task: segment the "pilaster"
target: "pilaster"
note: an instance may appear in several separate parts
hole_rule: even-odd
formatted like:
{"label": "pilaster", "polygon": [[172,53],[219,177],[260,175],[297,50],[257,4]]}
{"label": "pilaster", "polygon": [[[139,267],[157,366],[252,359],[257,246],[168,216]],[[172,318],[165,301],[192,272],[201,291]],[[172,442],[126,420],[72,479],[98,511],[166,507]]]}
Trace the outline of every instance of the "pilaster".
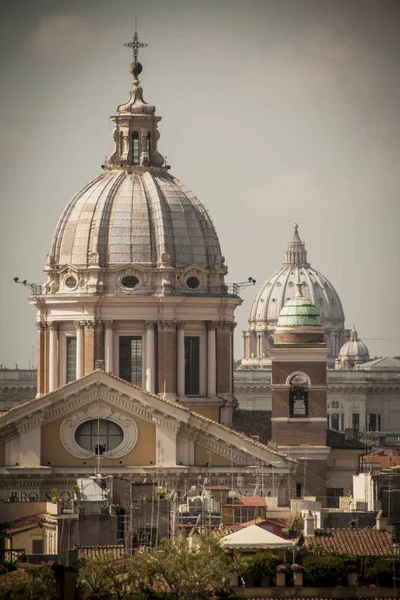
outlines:
{"label": "pilaster", "polygon": [[181,398],[185,396],[185,328],[185,321],[178,321],[177,326],[177,395]]}
{"label": "pilaster", "polygon": [[108,372],[113,373],[114,367],[114,336],[115,322],[112,320],[108,320],[103,322],[105,330],[104,337],[104,349],[105,371]]}
{"label": "pilaster", "polygon": [[86,375],[90,373],[94,370],[94,321],[85,321],[84,324],[84,374]]}
{"label": "pilaster", "polygon": [[207,335],[207,368],[208,374],[207,383],[208,381],[207,390],[207,395],[210,397],[216,396],[217,387],[216,386],[216,367],[217,363],[216,346],[216,337],[217,321],[206,321]]}
{"label": "pilaster", "polygon": [[77,346],[76,353],[76,378],[79,379],[84,376],[84,321],[75,321],[76,331]]}
{"label": "pilaster", "polygon": [[156,366],[155,345],[155,333],[156,321],[145,321],[146,335],[146,362],[145,367],[146,377],[146,381],[145,383],[147,392],[155,393]]}
{"label": "pilaster", "polygon": [[38,343],[37,376],[37,398],[45,393],[44,383],[45,357],[45,324],[42,322],[37,322],[36,324],[38,335]]}
{"label": "pilaster", "polygon": [[176,366],[176,333],[177,321],[161,320],[158,323],[158,393],[162,394],[164,398],[176,399],[176,379],[177,375]]}
{"label": "pilaster", "polygon": [[48,323],[49,333],[49,358],[48,381],[48,391],[51,392],[58,388],[58,370],[59,366],[58,361],[58,337],[59,323],[54,321]]}

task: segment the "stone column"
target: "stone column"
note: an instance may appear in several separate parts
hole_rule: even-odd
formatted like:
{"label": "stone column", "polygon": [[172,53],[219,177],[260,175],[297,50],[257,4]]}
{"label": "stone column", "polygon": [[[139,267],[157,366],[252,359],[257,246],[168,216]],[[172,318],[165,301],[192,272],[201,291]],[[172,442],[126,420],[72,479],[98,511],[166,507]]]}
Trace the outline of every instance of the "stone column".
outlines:
{"label": "stone column", "polygon": [[82,321],[75,321],[76,331],[76,379],[83,377],[84,371],[84,330],[83,332],[84,322]]}
{"label": "stone column", "polygon": [[232,394],[232,372],[233,368],[232,357],[232,333],[234,325],[232,321],[219,321],[217,329],[217,394]]}
{"label": "stone column", "polygon": [[59,323],[55,322],[48,323],[49,329],[49,378],[48,391],[51,392],[55,390],[58,386],[58,333]]}
{"label": "stone column", "polygon": [[185,322],[180,320],[177,324],[177,393],[178,397],[185,397],[185,330],[184,332]]}
{"label": "stone column", "polygon": [[36,325],[38,333],[38,348],[37,371],[37,398],[44,394],[44,380],[45,358],[45,324],[42,322],[37,322]]}
{"label": "stone column", "polygon": [[45,327],[44,332],[44,394],[48,393],[49,389],[49,330],[48,323],[45,323],[44,326]]}
{"label": "stone column", "polygon": [[104,349],[105,371],[113,374],[114,368],[114,326],[115,324],[113,320],[103,322],[105,329],[105,338]]}
{"label": "stone column", "polygon": [[260,358],[262,357],[262,344],[263,336],[262,332],[257,332],[257,357]]}
{"label": "stone column", "polygon": [[104,353],[103,330],[103,321],[96,319],[94,322],[94,363],[95,365],[97,360],[104,360]]}
{"label": "stone column", "polygon": [[207,396],[211,397],[216,396],[216,337],[216,333],[217,323],[214,321],[206,321],[207,333],[207,365],[208,375]]}
{"label": "stone column", "polygon": [[158,323],[158,393],[162,394],[164,398],[176,399],[176,321],[160,320]]}
{"label": "stone column", "polygon": [[85,321],[84,328],[84,374],[86,375],[90,373],[94,370],[94,321]]}
{"label": "stone column", "polygon": [[146,354],[145,371],[146,373],[145,388],[148,392],[155,393],[155,377],[156,373],[155,352],[155,331],[156,321],[145,321],[146,335]]}
{"label": "stone column", "polygon": [[247,352],[246,343],[247,335],[245,331],[242,331],[242,357],[243,359],[247,357]]}

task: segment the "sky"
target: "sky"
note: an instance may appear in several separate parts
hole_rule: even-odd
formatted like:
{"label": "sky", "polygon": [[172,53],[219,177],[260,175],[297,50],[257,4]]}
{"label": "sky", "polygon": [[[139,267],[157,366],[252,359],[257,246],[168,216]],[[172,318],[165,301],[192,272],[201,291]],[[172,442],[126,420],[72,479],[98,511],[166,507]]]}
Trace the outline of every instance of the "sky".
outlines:
{"label": "sky", "polygon": [[309,262],[332,282],[342,301],[348,327],[355,325],[373,356],[400,356],[399,264],[400,114],[400,3],[395,0],[123,0],[112,2],[101,0],[3,0],[0,27],[0,365],[26,367],[36,363],[35,309],[27,302],[27,289],[12,282],[15,276],[38,284],[46,280],[42,271],[59,216],[76,191],[101,171],[100,166],[112,149],[110,117],[118,104],[127,99],[131,78],[127,69],[132,56],[123,43],[132,39],[136,14],[140,37],[149,45],[139,55],[144,68],[140,77],[146,101],[155,104],[161,120],[159,148],[171,166],[171,173],[190,187],[211,213],[229,270],[228,283],[256,278],[256,287],[242,289],[243,304],[236,312],[236,358],[241,354],[241,330],[246,328],[251,302],[258,285],[280,267],[295,221],[307,248]]}

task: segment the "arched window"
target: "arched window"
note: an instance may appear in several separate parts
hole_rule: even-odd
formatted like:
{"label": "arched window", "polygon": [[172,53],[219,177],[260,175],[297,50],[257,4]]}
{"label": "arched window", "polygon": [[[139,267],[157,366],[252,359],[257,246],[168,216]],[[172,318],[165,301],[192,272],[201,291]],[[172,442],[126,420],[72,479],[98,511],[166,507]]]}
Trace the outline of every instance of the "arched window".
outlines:
{"label": "arched window", "polygon": [[146,147],[146,151],[148,155],[149,159],[150,162],[151,158],[151,135],[149,131],[147,134]]}
{"label": "arched window", "polygon": [[308,415],[308,378],[303,374],[299,373],[290,378],[290,417],[296,418],[307,417]]}
{"label": "arched window", "polygon": [[139,135],[137,131],[136,131],[132,133],[132,164],[139,164]]}

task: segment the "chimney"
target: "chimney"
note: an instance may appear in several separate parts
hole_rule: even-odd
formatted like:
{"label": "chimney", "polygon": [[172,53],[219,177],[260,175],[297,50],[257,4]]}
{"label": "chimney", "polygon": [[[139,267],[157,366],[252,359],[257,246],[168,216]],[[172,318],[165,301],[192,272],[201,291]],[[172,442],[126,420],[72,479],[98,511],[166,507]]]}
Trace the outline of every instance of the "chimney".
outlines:
{"label": "chimney", "polygon": [[388,519],[387,518],[383,516],[383,511],[379,510],[376,517],[376,529],[379,530],[383,530],[383,531],[387,530],[388,523]]}
{"label": "chimney", "polygon": [[314,516],[312,514],[311,510],[309,510],[307,515],[304,519],[304,534],[307,538],[307,536],[313,536],[314,534],[315,522]]}

